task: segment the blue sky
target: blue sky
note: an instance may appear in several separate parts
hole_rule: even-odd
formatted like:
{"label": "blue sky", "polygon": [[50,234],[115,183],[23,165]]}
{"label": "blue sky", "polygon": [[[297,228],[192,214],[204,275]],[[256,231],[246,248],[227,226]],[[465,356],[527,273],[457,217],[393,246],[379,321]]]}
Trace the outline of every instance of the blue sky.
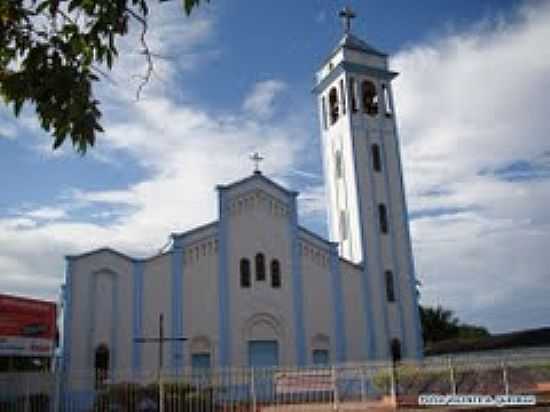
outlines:
{"label": "blue sky", "polygon": [[550,316],[547,246],[550,236],[550,153],[548,108],[550,104],[550,51],[540,46],[550,38],[550,3],[539,1],[367,1],[234,2],[214,0],[187,19],[176,2],[153,6],[149,42],[156,55],[155,74],[139,102],[135,102],[136,78],[145,69],[134,30],[129,38],[120,44],[122,57],[112,74],[95,90],[102,101],[106,132],[85,158],[78,157],[69,146],[52,153],[50,138],[40,130],[29,108],[16,120],[5,107],[0,107],[0,263],[0,291],[56,298],[63,274],[63,255],[109,244],[136,255],[150,255],[161,247],[170,232],[186,230],[215,218],[214,185],[240,178],[252,171],[247,154],[258,149],[266,156],[265,174],[303,193],[300,198],[301,223],[324,235],[325,210],[316,106],[311,91],[315,69],[340,38],[341,28],[336,13],[346,3],[357,12],[353,31],[371,44],[391,54],[391,67],[402,74],[395,80],[396,104],[418,275],[423,284],[422,302],[453,308],[462,320],[485,325],[495,332],[548,325]]}

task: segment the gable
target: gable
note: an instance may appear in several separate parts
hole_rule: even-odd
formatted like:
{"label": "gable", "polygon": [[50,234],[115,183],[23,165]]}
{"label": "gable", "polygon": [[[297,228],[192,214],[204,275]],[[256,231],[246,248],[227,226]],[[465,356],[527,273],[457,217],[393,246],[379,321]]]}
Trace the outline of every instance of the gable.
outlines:
{"label": "gable", "polygon": [[291,191],[264,176],[259,172],[255,172],[253,175],[241,180],[226,186],[218,186],[218,190],[223,191],[228,205],[239,207],[240,203],[250,201],[251,197],[258,197],[269,202],[272,202],[278,206],[291,207],[298,192]]}

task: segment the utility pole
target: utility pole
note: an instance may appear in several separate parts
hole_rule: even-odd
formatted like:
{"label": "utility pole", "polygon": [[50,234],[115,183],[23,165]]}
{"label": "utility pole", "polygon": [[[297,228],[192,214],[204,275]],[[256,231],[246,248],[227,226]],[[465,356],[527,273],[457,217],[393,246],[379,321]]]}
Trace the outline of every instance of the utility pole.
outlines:
{"label": "utility pole", "polygon": [[164,318],[163,313],[159,313],[159,332],[158,337],[138,337],[134,339],[135,342],[140,343],[158,343],[158,365],[157,376],[159,379],[163,368],[163,360],[164,344],[165,342],[178,341],[183,342],[188,339],[184,337],[165,337],[164,332]]}
{"label": "utility pole", "polygon": [[163,387],[161,379],[161,375],[163,367],[163,361],[164,343],[170,341],[178,341],[183,342],[188,339],[184,337],[164,337],[164,320],[163,313],[159,313],[159,332],[158,337],[138,337],[133,339],[137,343],[158,343],[158,359],[157,380],[159,387],[159,410],[162,412],[164,411],[164,394]]}

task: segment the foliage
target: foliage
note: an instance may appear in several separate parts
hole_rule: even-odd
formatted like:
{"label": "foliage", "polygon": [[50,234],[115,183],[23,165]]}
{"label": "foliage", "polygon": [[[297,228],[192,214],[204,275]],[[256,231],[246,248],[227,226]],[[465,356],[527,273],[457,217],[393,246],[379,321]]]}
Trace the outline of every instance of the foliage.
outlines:
{"label": "foliage", "polygon": [[[158,410],[160,392],[158,383],[146,385],[140,385],[133,383],[120,383],[106,386],[99,394],[95,400],[94,410],[117,410],[125,412],[132,412],[138,410]],[[178,411],[182,412],[191,411],[200,406],[200,408],[206,412],[214,410],[213,393],[211,388],[207,387],[198,388],[188,383],[182,382],[163,383],[164,399],[164,411]]]}
{"label": "foliage", "polygon": [[381,370],[373,376],[373,386],[383,393],[388,394],[391,388],[392,372],[394,375],[394,380],[398,383],[400,392],[410,393],[415,388],[430,387],[434,387],[441,384],[448,386],[448,372],[444,369],[431,369],[413,365],[400,364],[395,367],[393,372],[386,369]]}
{"label": "foliage", "polygon": [[[118,56],[117,41],[128,33],[131,20],[139,24],[142,29],[140,38],[142,51],[149,65],[140,88],[148,81],[152,71],[152,58],[146,43],[147,21],[150,0],[1,0],[0,5],[0,95],[7,105],[11,106],[18,117],[25,102],[32,104],[43,129],[51,133],[54,139],[53,149],[60,147],[69,135],[76,150],[82,154],[95,143],[97,133],[102,131],[100,103],[94,96],[93,87],[113,66]],[[188,15],[201,0],[182,0],[185,11]]]}
{"label": "foliage", "polygon": [[424,342],[429,343],[437,342],[449,339],[459,338],[470,339],[477,339],[490,336],[486,328],[467,324],[461,323],[451,310],[445,309],[440,306],[434,308],[421,306],[420,311]]}

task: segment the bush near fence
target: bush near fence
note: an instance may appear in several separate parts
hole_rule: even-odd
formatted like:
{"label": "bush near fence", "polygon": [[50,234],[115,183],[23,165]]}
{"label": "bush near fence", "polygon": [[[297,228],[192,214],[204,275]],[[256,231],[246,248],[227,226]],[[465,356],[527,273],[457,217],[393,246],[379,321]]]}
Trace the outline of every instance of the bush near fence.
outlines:
{"label": "bush near fence", "polygon": [[[141,410],[157,410],[160,401],[161,391],[158,383],[143,385],[132,383],[120,383],[110,385],[100,391],[95,400],[94,405],[94,411],[112,410],[113,408],[120,412],[131,412]],[[184,412],[196,410],[199,405],[202,412],[209,412],[214,410],[213,393],[212,388],[198,388],[188,383],[178,382],[168,382],[162,384],[162,392],[164,411],[167,412],[173,411]]]}

